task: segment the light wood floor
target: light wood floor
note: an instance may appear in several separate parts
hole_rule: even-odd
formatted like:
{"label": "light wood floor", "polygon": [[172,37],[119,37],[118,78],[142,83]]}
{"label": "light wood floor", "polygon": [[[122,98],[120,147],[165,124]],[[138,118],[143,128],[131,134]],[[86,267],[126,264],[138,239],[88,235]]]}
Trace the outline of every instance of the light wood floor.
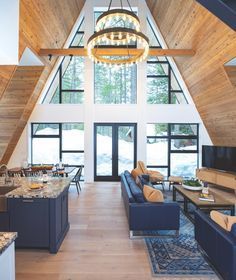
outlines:
{"label": "light wood floor", "polygon": [[[95,184],[82,184],[82,191],[78,197],[74,186],[71,187],[69,194],[69,211],[70,229],[58,253],[53,255],[44,250],[16,250],[16,280],[97,280],[120,280],[124,279],[131,280],[139,280],[158,279],[151,276],[151,269],[145,245],[143,240],[129,240],[128,233],[127,221],[121,196],[119,183],[97,183]],[[160,279],[178,279],[177,278],[157,278]]]}

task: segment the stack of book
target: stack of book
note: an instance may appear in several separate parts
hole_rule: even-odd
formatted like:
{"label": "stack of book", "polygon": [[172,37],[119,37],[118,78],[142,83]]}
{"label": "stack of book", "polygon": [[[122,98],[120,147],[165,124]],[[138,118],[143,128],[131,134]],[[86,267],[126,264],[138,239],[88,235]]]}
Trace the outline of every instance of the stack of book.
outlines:
{"label": "stack of book", "polygon": [[199,200],[212,202],[216,201],[214,199],[214,196],[210,194],[201,193],[199,196]]}

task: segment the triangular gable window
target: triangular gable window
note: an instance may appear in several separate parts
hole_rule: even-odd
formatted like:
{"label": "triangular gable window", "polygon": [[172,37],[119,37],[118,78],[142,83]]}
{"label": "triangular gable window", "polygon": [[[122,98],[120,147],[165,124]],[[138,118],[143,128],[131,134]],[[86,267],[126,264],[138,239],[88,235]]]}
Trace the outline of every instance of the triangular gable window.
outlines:
{"label": "triangular gable window", "polygon": [[[42,103],[59,104],[82,104],[84,100],[84,57],[79,56],[77,57],[64,57],[52,82]],[[76,47],[76,48],[84,46],[84,19],[83,19],[70,45],[70,48]]]}
{"label": "triangular gable window", "polygon": [[[149,57],[147,61],[147,104],[187,104],[187,100],[172,68],[167,57]],[[149,39],[150,44],[150,48],[162,48],[155,33],[154,29],[148,18],[147,21],[147,35]]]}

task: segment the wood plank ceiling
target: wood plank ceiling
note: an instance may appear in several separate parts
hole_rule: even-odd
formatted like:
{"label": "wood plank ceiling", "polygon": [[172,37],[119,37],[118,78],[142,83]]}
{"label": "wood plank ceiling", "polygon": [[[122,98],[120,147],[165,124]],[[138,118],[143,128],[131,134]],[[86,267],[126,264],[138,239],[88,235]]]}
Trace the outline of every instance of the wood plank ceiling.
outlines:
{"label": "wood plank ceiling", "polygon": [[226,66],[224,67],[229,79],[233,86],[234,86],[236,92],[236,66]]}
{"label": "wood plank ceiling", "polygon": [[[50,63],[47,58],[41,58],[45,66],[43,70],[42,67],[28,67],[6,66],[0,66],[0,144],[0,163],[7,163],[20,137],[45,83],[56,61],[55,57]],[[84,4],[85,0],[20,0],[20,7],[19,57],[21,57],[26,47],[29,47],[33,52],[38,53],[41,48],[62,48],[69,35],[74,24],[77,19]]]}
{"label": "wood plank ceiling", "polygon": [[213,142],[215,145],[236,146],[236,91],[225,70],[224,65],[227,62],[236,57],[236,33],[229,27],[208,11],[194,0],[146,0],[148,6],[169,48],[180,48],[193,49],[196,51],[196,55],[192,57],[179,57],[175,59],[179,69],[187,85],[191,95]]}
{"label": "wood plank ceiling", "polygon": [[[185,81],[212,140],[215,145],[236,145],[236,91],[234,86],[227,74],[223,65],[236,56],[236,33],[204,8],[194,0],[146,0],[153,15],[169,48],[195,49],[197,54],[193,57],[179,57],[175,59]],[[15,66],[0,66],[0,124],[0,157],[1,163],[7,163],[22,132],[44,85],[56,61],[54,57],[50,63],[47,58],[42,58],[46,68],[19,69]],[[20,0],[20,37],[19,58],[27,46],[37,54],[41,48],[62,48],[86,0]],[[20,79],[24,79],[25,74],[28,78],[27,83],[16,91],[12,90],[20,83]],[[12,102],[12,96],[22,101],[22,103]]]}

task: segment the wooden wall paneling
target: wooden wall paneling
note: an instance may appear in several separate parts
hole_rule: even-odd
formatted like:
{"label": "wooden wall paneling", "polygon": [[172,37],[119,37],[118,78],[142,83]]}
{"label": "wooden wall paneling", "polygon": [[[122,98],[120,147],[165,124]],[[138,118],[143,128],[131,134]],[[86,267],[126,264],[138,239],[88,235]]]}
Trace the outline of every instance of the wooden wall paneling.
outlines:
{"label": "wooden wall paneling", "polygon": [[3,93],[7,87],[8,84],[10,80],[13,75],[16,68],[16,66],[0,66],[0,100]]}
{"label": "wooden wall paneling", "polygon": [[236,91],[236,66],[224,66],[224,68],[229,79]]}
{"label": "wooden wall paneling", "polygon": [[[26,47],[30,48],[35,54],[42,48],[62,48],[64,45],[78,17],[86,0],[39,0],[35,1],[31,0],[20,0],[20,7],[19,57],[21,57]],[[28,83],[21,82],[25,73],[23,72],[19,73],[19,68],[15,66],[0,66],[0,117],[9,114],[10,123],[15,123],[15,130],[12,126],[11,132],[8,138],[1,138],[1,131],[0,134],[0,162],[7,163],[31,114],[46,81],[56,62],[56,58],[52,58],[50,62],[46,56],[42,61],[46,66],[41,72],[43,74],[35,73],[35,69],[31,68],[31,74],[27,71]],[[1,129],[1,124],[8,121],[4,119],[0,121],[0,131]],[[14,71],[17,71],[16,75],[20,75],[17,81]],[[17,95],[18,99],[17,101],[13,98]]]}
{"label": "wooden wall paneling", "polygon": [[[2,97],[0,101],[0,108],[6,106],[4,111],[5,115],[0,123],[0,143],[4,143],[5,151],[3,147],[0,152],[1,163],[7,163],[22,132],[24,128],[24,126],[22,130],[21,119],[23,114],[33,92],[43,71],[44,67],[40,66],[18,66],[12,78],[9,83],[7,88]],[[11,112],[15,112],[16,109],[17,114]],[[4,114],[1,112],[0,114]]]}
{"label": "wooden wall paneling", "polygon": [[197,53],[191,57],[176,57],[175,61],[180,71],[193,99],[203,121],[214,144],[219,145],[236,146],[236,129],[235,125],[236,115],[236,92],[229,77],[227,76],[224,64],[236,56],[236,33],[229,27],[194,0],[162,0],[156,1],[150,0],[146,0],[148,6],[169,48],[179,48],[194,49]]}

